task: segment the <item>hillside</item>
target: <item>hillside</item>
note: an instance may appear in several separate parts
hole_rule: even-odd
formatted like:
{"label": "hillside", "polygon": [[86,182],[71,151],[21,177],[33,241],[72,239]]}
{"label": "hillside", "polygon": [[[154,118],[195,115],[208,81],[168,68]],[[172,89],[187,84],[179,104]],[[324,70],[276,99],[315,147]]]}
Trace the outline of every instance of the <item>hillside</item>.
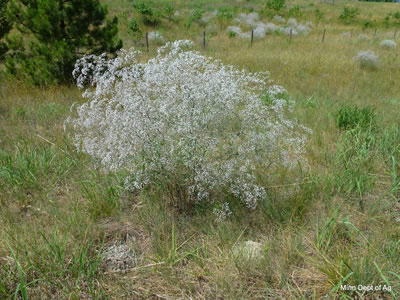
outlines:
{"label": "hillside", "polygon": [[[149,82],[148,88],[141,90],[126,82],[132,94],[119,91],[116,96],[125,106],[109,106],[117,112],[124,111],[139,90],[151,98],[163,85],[175,84],[161,64],[145,65],[148,60],[157,56],[157,50],[167,42],[188,39],[193,41],[195,53],[250,72],[268,72],[268,86],[279,85],[286,90],[281,93],[256,95],[271,107],[278,102],[285,107],[268,129],[282,121],[282,131],[271,138],[271,145],[300,124],[306,141],[304,149],[271,148],[271,162],[285,155],[296,163],[290,168],[278,163],[269,168],[264,167],[266,161],[253,157],[251,151],[241,150],[256,162],[254,176],[265,192],[258,200],[256,210],[248,207],[233,189],[211,190],[211,201],[193,201],[189,189],[184,185],[186,168],[156,169],[161,183],[152,182],[145,188],[127,190],[127,169],[106,171],[95,161],[104,158],[95,151],[107,142],[87,139],[95,144],[84,153],[76,151],[72,129],[64,130],[65,120],[72,114],[69,107],[89,101],[76,86],[59,85],[43,88],[6,76],[1,77],[0,88],[0,299],[39,299],[322,299],[396,299],[400,294],[400,126],[399,119],[400,97],[400,3],[292,0],[279,10],[280,0],[270,0],[270,7],[262,0],[184,0],[147,2],[147,10],[127,0],[114,1],[104,0],[111,15],[119,18],[119,34],[126,50],[132,47],[143,52],[136,62],[146,70],[163,72],[164,76]],[[242,128],[216,105],[215,115],[228,120],[226,126],[211,118],[215,127],[208,135],[210,140],[218,129],[226,135],[215,143],[210,159],[218,168],[227,147],[224,142]],[[240,102],[242,81],[228,82],[230,72],[216,68],[220,75],[204,79],[204,95],[213,95],[216,81],[220,87],[231,86],[231,90],[214,93],[223,99],[230,91],[240,113],[247,102]],[[207,188],[221,185],[232,172],[217,173],[207,183]],[[192,79],[192,70],[184,70],[181,74],[171,67],[177,82]],[[201,99],[202,86],[191,87],[195,99]],[[117,137],[110,145],[119,144],[127,136],[114,130]],[[98,115],[94,127],[109,129]],[[265,129],[254,117],[254,130]],[[247,137],[234,138],[232,148]],[[185,113],[178,110],[180,102],[176,100],[176,112],[187,118]],[[110,151],[109,162],[121,153]],[[175,98],[166,92],[165,98],[173,102]],[[85,120],[83,116],[78,128],[85,128]],[[158,143],[161,150],[169,140]],[[146,32],[149,38],[149,50],[146,45]],[[166,123],[180,122],[171,118]],[[202,135],[194,135],[199,143]],[[262,117],[257,111],[252,116]]]}

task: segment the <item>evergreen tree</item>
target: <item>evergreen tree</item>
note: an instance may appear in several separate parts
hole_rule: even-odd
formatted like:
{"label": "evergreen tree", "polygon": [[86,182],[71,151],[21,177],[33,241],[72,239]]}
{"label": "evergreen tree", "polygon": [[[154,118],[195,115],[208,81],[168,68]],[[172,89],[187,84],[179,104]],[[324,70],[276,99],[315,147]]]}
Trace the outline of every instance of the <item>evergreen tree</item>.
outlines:
{"label": "evergreen tree", "polygon": [[7,49],[6,43],[2,40],[3,37],[7,35],[11,28],[11,24],[9,20],[6,15],[6,9],[8,1],[9,0],[0,0],[0,60],[2,60]]}
{"label": "evergreen tree", "polygon": [[18,33],[7,38],[7,44],[9,51],[6,60],[6,68],[10,73],[23,78],[28,78],[38,85],[44,85],[71,81],[75,62],[79,58],[86,54],[98,54],[104,52],[114,53],[122,47],[122,41],[117,38],[118,29],[117,25],[118,21],[116,17],[111,20],[106,20],[107,8],[100,4],[99,0],[10,0],[8,15],[15,25]]}

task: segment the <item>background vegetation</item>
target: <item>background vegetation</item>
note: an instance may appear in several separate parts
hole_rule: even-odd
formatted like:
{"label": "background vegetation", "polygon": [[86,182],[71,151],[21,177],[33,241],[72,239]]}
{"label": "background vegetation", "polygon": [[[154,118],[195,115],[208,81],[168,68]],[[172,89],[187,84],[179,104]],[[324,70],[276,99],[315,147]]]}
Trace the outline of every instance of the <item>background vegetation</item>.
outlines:
{"label": "background vegetation", "polygon": [[[400,179],[400,127],[398,114],[400,102],[400,67],[399,48],[385,49],[378,44],[384,39],[399,40],[396,31],[400,24],[400,5],[393,3],[336,1],[332,3],[306,0],[286,1],[283,6],[269,5],[263,0],[226,0],[124,1],[105,1],[111,17],[118,16],[120,36],[126,47],[136,46],[146,52],[144,33],[158,31],[164,40],[193,39],[204,54],[252,71],[270,71],[273,80],[287,89],[291,98],[297,102],[292,116],[313,130],[307,153],[309,167],[288,175],[283,169],[272,176],[267,198],[256,211],[232,209],[233,213],[225,222],[218,222],[210,207],[198,207],[188,215],[165,205],[167,196],[157,189],[135,194],[123,190],[123,174],[103,174],[88,157],[77,153],[62,128],[72,102],[83,102],[80,90],[68,85],[37,86],[2,72],[0,88],[0,298],[121,299],[177,299],[319,299],[324,296],[335,298],[397,298],[400,292]],[[257,12],[268,21],[277,13],[287,18],[294,15],[299,22],[313,21],[312,32],[306,36],[267,35],[266,39],[251,41],[228,34],[226,28],[240,12]],[[374,51],[380,61],[376,69],[361,68],[352,58],[365,49]],[[259,242],[260,259],[238,254],[236,249],[247,241]],[[341,284],[391,286],[391,290],[367,292],[340,289]],[[162,39],[150,40],[150,52],[144,56],[153,57]],[[206,22],[202,18],[215,10],[218,14]],[[206,49],[202,45],[202,32],[206,31]],[[322,44],[324,28],[327,36]]]}

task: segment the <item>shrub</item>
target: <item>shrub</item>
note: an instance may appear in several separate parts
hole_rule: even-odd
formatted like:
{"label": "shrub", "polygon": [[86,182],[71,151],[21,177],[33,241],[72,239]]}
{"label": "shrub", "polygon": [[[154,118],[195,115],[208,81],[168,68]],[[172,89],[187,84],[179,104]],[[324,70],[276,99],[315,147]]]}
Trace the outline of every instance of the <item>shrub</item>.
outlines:
{"label": "shrub", "polygon": [[135,40],[139,39],[143,34],[136,19],[132,19],[129,23],[128,25],[128,29],[129,31],[133,36]]}
{"label": "shrub", "polygon": [[361,68],[370,69],[375,70],[373,69],[377,69],[378,65],[378,58],[373,51],[369,50],[367,51],[360,51],[354,58],[354,60],[359,62]]}
{"label": "shrub", "polygon": [[358,8],[344,7],[344,8],[339,18],[343,23],[347,24],[351,24],[356,18],[360,13],[359,12]]}
{"label": "shrub", "polygon": [[393,12],[392,17],[396,19],[400,19],[400,11],[398,11],[394,13]]}
{"label": "shrub", "polygon": [[9,19],[6,14],[6,9],[8,2],[8,0],[0,0],[0,61],[3,59],[4,55],[7,51],[7,47],[6,43],[2,42],[1,39],[8,34],[8,33],[11,29],[11,23]]}
{"label": "shrub", "polygon": [[362,128],[373,127],[376,125],[376,117],[375,108],[370,106],[364,107],[365,108],[360,108],[356,106],[351,106],[345,105],[340,108],[335,114],[336,124],[339,129],[344,129],[346,130],[358,127]]}
{"label": "shrub", "polygon": [[228,32],[228,36],[229,38],[233,38],[237,36],[237,32],[236,32],[229,30]]}
{"label": "shrub", "polygon": [[395,41],[393,40],[382,40],[380,44],[381,47],[383,48],[392,49],[396,48],[397,45]]}
{"label": "shrub", "polygon": [[384,22],[385,27],[389,27],[390,21],[390,17],[388,14],[386,17],[385,15]]}
{"label": "shrub", "polygon": [[[227,202],[227,198],[240,200],[249,208],[255,208],[259,200],[267,195],[263,184],[265,177],[283,167],[290,168],[306,161],[303,155],[308,129],[286,118],[287,100],[278,98],[285,90],[277,86],[268,86],[268,73],[249,73],[204,56],[197,52],[185,49],[194,45],[192,41],[176,41],[159,48],[157,57],[141,63],[140,51],[121,51],[116,59],[106,60],[106,55],[85,57],[77,61],[74,75],[80,87],[89,83],[95,86],[95,90],[87,89],[83,95],[91,101],[76,107],[76,115],[67,118],[66,125],[71,127],[76,148],[94,157],[103,167],[105,171],[127,170],[131,175],[126,179],[126,189],[139,190],[148,187],[158,188],[164,191],[173,204],[183,209],[202,201]],[[272,100],[268,105],[261,102],[261,98],[266,92]]]}
{"label": "shrub", "polygon": [[303,16],[304,13],[301,10],[301,6],[297,5],[293,6],[295,7],[290,8],[288,13],[289,15],[290,16],[299,17]]}
{"label": "shrub", "polygon": [[185,22],[184,26],[188,28],[190,28],[192,26],[193,22],[197,22],[200,21],[203,15],[203,10],[199,8],[196,8],[189,17],[187,21]]}
{"label": "shrub", "polygon": [[316,20],[318,22],[319,22],[324,18],[324,14],[321,10],[317,8],[317,10],[316,8],[314,12]]}
{"label": "shrub", "polygon": [[154,7],[153,3],[148,1],[138,1],[133,4],[134,9],[141,15],[143,22],[147,25],[155,26],[156,25],[160,22],[160,16],[161,16],[160,12],[156,9]]}
{"label": "shrub", "polygon": [[118,19],[106,20],[107,9],[97,0],[55,1],[51,0],[31,1],[16,0],[9,3],[9,14],[16,26],[16,30],[11,31],[7,40],[9,50],[6,60],[6,65],[8,72],[23,79],[27,79],[38,85],[45,85],[72,81],[72,72],[76,60],[86,54],[98,54],[106,51],[112,53],[122,47],[122,41],[117,38],[118,28]]}
{"label": "shrub", "polygon": [[227,23],[231,21],[235,15],[236,12],[235,9],[225,8],[219,8],[216,15],[218,22],[223,24]]}
{"label": "shrub", "polygon": [[367,29],[370,28],[375,27],[375,23],[371,21],[367,20],[365,21],[364,21],[362,25],[363,29]]}
{"label": "shrub", "polygon": [[164,16],[170,21],[172,20],[176,12],[175,8],[171,5],[169,4],[165,4],[162,9],[163,11]]}
{"label": "shrub", "polygon": [[266,4],[266,8],[272,10],[276,12],[280,12],[282,10],[286,8],[286,0],[268,0]]}

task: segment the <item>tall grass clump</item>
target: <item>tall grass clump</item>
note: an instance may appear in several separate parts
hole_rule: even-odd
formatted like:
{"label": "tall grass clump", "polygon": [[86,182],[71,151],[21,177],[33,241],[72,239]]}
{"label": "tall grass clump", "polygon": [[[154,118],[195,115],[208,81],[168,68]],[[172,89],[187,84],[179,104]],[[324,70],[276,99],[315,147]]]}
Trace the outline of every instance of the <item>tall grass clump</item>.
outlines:
{"label": "tall grass clump", "polygon": [[[67,119],[66,124],[72,126],[74,143],[79,150],[92,156],[102,165],[105,171],[127,170],[131,175],[127,177],[125,187],[132,191],[150,187],[159,188],[173,204],[181,209],[203,201],[238,199],[249,208],[255,208],[260,199],[266,196],[265,179],[281,168],[290,168],[305,162],[304,151],[308,129],[289,119],[286,113],[291,103],[281,97],[286,91],[278,86],[270,86],[267,72],[249,73],[204,56],[188,48],[194,46],[192,41],[174,41],[158,49],[158,55],[146,62],[140,62],[140,51],[120,51],[118,58],[106,61],[106,56],[89,56],[77,61],[74,75],[80,87],[90,83],[95,89],[87,89],[83,94],[90,102],[75,107],[76,114]],[[266,93],[271,100],[267,105],[262,100]]]}
{"label": "tall grass clump", "polygon": [[366,69],[374,70],[378,68],[378,58],[376,54],[372,51],[370,50],[366,51],[360,51],[354,58],[355,61],[359,62],[361,68]]}
{"label": "tall grass clump", "polygon": [[356,106],[344,105],[335,113],[336,124],[338,128],[346,130],[358,127],[363,128],[373,127],[376,125],[377,117],[375,112],[375,108],[371,106],[363,107],[365,108],[360,108]]}

